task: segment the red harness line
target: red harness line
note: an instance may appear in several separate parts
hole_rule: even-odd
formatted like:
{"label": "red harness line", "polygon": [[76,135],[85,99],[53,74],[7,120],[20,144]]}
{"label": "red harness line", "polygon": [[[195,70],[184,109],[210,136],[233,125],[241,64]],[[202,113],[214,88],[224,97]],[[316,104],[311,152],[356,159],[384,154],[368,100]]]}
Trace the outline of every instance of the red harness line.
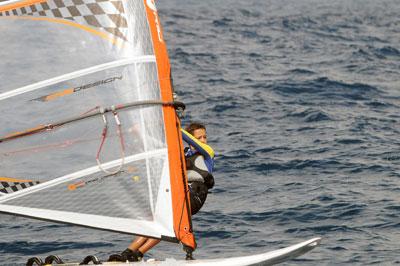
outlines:
{"label": "red harness line", "polygon": [[121,171],[125,161],[125,145],[123,136],[122,131],[120,119],[119,120],[118,114],[114,108],[112,112],[113,112],[114,117],[117,127],[117,135],[119,136],[121,149],[121,162],[119,166],[116,170],[112,171],[110,171],[104,168],[100,160],[100,155],[107,137],[108,129],[108,122],[105,114],[104,109],[99,109],[102,114],[102,115],[104,126],[102,133],[102,135],[100,145],[96,155],[96,161],[100,169],[104,172],[108,174],[115,174]]}

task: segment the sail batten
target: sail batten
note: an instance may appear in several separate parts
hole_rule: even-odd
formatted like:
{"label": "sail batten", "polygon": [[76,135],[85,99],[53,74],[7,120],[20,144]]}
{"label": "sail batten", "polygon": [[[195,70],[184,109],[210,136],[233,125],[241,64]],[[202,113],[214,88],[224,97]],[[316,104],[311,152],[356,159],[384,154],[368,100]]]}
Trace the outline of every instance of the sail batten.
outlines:
{"label": "sail batten", "polygon": [[47,87],[58,83],[98,72],[114,68],[133,64],[138,63],[144,63],[155,62],[155,57],[152,55],[148,55],[146,56],[142,56],[124,59],[118,60],[111,62],[79,70],[63,75],[42,81],[19,88],[5,92],[0,94],[0,101],[9,98],[13,97],[29,92]]}
{"label": "sail batten", "polygon": [[[47,189],[60,184],[68,182],[96,173],[103,171],[96,165],[65,176],[55,178],[47,182],[22,190],[16,192],[8,195],[0,199],[0,203],[21,197],[27,195],[31,193],[39,192],[41,190]],[[162,155],[165,155],[167,150],[165,149],[162,149],[128,156],[123,160],[128,163],[144,159]],[[112,168],[117,167],[121,164],[122,159],[118,159],[110,162],[106,162],[102,164],[102,168],[107,170]]]}

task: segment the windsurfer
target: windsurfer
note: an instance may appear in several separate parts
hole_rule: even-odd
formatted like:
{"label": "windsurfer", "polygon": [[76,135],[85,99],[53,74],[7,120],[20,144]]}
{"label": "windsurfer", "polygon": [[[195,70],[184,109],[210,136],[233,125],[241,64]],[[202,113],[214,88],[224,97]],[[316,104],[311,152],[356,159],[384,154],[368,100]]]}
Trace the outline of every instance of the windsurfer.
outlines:
{"label": "windsurfer", "polygon": [[[214,151],[207,143],[207,135],[205,125],[198,123],[191,123],[185,130],[181,129],[183,140],[190,145],[185,148],[185,154],[190,196],[191,214],[194,215],[201,209],[207,197],[208,191],[210,189],[214,186],[214,179],[212,175],[214,167]],[[109,261],[140,261],[145,253],[159,243],[161,240],[152,238],[142,237],[137,237],[129,246],[127,249],[120,254],[110,256]]]}

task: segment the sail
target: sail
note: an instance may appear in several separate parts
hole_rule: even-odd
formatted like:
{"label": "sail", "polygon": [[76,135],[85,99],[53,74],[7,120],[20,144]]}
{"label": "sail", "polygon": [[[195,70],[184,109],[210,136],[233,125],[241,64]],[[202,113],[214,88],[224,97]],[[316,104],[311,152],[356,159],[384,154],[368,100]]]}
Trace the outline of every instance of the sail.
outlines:
{"label": "sail", "polygon": [[0,38],[3,44],[0,50],[0,111],[1,115],[0,140],[0,212],[20,215],[29,217],[181,242],[194,248],[195,243],[191,228],[187,186],[178,119],[172,102],[173,98],[168,54],[154,0],[11,0],[0,2]]}

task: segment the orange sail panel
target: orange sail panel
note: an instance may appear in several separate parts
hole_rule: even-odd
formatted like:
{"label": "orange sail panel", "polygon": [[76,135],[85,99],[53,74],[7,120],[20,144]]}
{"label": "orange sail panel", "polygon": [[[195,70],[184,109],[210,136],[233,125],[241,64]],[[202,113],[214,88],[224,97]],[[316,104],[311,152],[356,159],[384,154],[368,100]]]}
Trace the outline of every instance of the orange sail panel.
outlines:
{"label": "orange sail panel", "polygon": [[[179,129],[180,121],[177,119],[175,110],[164,106],[164,118],[166,131],[167,141],[169,149],[168,154],[169,158],[171,183],[174,217],[174,228],[178,239],[184,244],[194,249],[196,246],[191,224],[190,205],[186,175],[186,170],[184,156],[182,146],[183,148],[181,133]],[[170,77],[171,73],[166,44],[163,37],[162,30],[154,1],[152,0],[144,0],[147,7],[147,15],[149,19],[155,55],[157,60],[157,65],[161,91],[161,96],[164,101],[172,101],[173,93]]]}

